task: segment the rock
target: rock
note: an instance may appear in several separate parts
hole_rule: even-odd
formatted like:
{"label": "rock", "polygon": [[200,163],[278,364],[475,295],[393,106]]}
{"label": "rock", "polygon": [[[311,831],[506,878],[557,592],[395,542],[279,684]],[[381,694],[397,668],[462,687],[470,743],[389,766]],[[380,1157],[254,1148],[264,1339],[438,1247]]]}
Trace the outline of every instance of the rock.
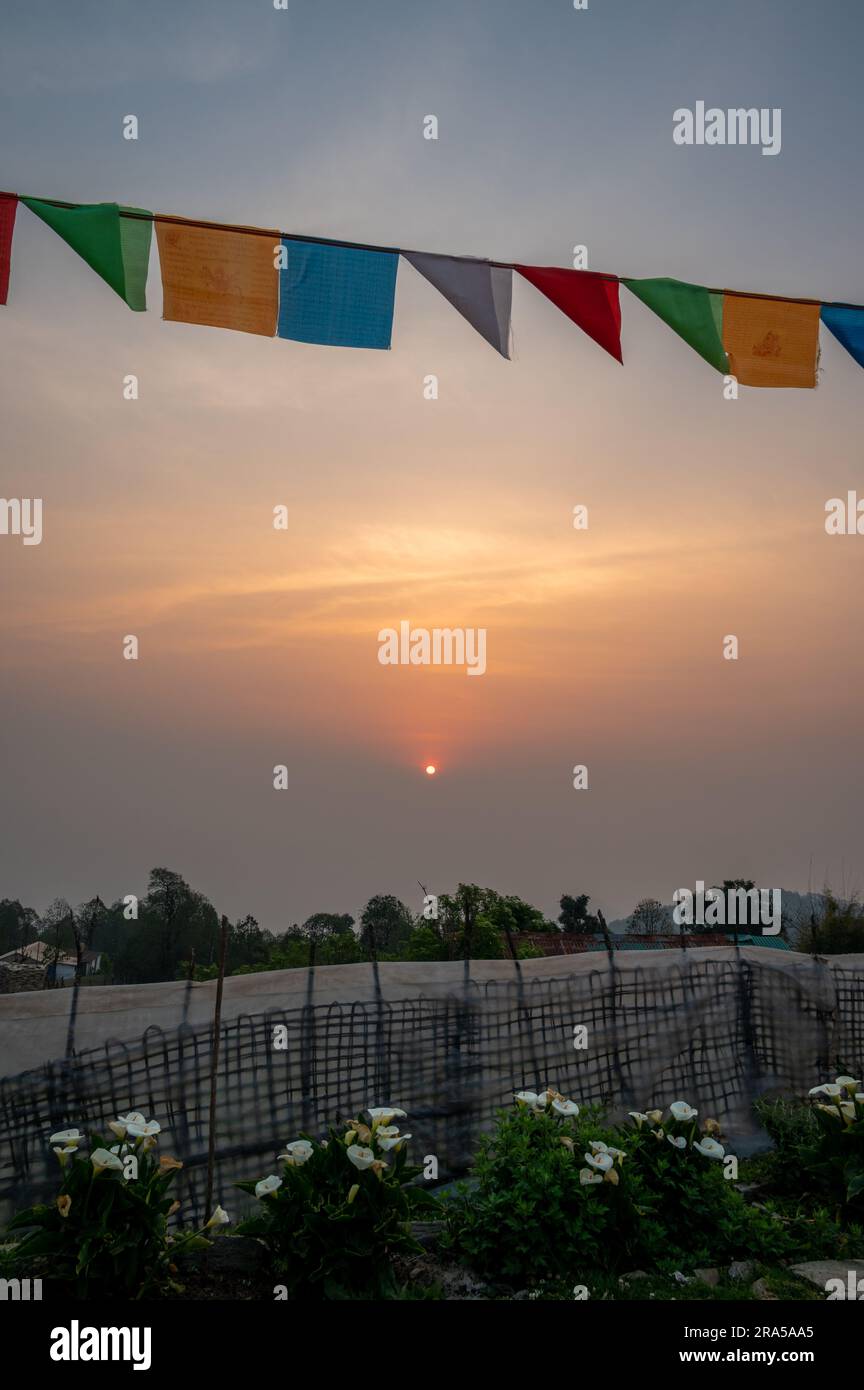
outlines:
{"label": "rock", "polygon": [[728,1267],[728,1276],[732,1281],[736,1281],[748,1282],[752,1280],[757,1268],[756,1262],[750,1260],[745,1261],[735,1261]]}
{"label": "rock", "polygon": [[825,1292],[828,1281],[839,1279],[846,1289],[850,1271],[856,1280],[864,1279],[864,1260],[849,1259],[844,1261],[828,1260],[805,1262],[790,1266],[789,1271]]}
{"label": "rock", "polygon": [[751,1291],[760,1301],[778,1301],[778,1295],[769,1290],[765,1278],[760,1278],[751,1285]]}
{"label": "rock", "polygon": [[717,1268],[694,1269],[694,1278],[699,1281],[711,1287],[717,1287],[720,1281],[720,1274]]}

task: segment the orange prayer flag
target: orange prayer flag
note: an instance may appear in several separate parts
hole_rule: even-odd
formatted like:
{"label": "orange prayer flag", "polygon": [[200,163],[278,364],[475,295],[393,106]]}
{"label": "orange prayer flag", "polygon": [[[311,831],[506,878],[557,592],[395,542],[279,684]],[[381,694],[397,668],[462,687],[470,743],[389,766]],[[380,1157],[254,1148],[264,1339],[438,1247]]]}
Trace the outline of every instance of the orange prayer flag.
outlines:
{"label": "orange prayer flag", "polygon": [[730,295],[724,295],[722,330],[723,345],[728,356],[730,373],[742,384],[755,387],[786,387],[815,388],[819,340],[820,305],[789,302],[770,298]]}
{"label": "orange prayer flag", "polygon": [[268,336],[275,336],[278,308],[278,273],[275,259],[280,243],[280,232],[265,235],[206,228],[180,222],[163,222],[156,218],[156,229],[163,288],[163,319],[226,328]]}

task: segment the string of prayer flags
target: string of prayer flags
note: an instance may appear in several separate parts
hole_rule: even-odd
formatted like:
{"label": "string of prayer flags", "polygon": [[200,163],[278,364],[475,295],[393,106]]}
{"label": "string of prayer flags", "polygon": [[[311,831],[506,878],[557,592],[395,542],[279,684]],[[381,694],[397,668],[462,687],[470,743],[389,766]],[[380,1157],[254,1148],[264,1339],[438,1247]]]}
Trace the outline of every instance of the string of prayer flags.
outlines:
{"label": "string of prayer flags", "polygon": [[784,387],[815,388],[819,343],[820,305],[761,297],[724,294],[723,311],[723,342],[729,361],[729,371],[742,384],[754,387]]}
{"label": "string of prayer flags", "polygon": [[[56,233],[133,309],[144,309],[147,265],[132,248],[138,244],[134,231],[122,231],[120,209],[115,203],[61,207],[33,198],[25,197],[20,200]],[[124,257],[124,238],[126,244],[128,261]]]}
{"label": "string of prayer flags", "polygon": [[835,306],[822,304],[821,309],[821,320],[860,366],[864,367],[864,309],[851,306]]}
{"label": "string of prayer flags", "polygon": [[279,276],[278,337],[307,343],[360,348],[389,349],[391,344],[398,254],[286,239],[282,240],[283,255]]}
{"label": "string of prayer flags", "polygon": [[281,233],[257,234],[199,226],[182,222],[160,220],[157,216],[156,227],[163,291],[163,319],[237,330],[265,336],[275,336],[278,307],[278,276],[275,247],[279,245]]}
{"label": "string of prayer flags", "polygon": [[155,221],[163,291],[163,319],[331,346],[389,349],[392,338],[396,282],[400,256],[410,263],[502,357],[510,357],[513,272],[517,271],[611,356],[622,363],[620,285],[624,285],[714,369],[748,387],[813,389],[817,383],[820,322],[824,324],[860,366],[864,367],[864,306],[714,289],[669,278],[631,278],[554,266],[536,266],[303,237],[252,227],[203,222],[111,203],[68,204],[0,191],[0,304],[7,303],[13,238],[19,201],[50,227],[135,311],[146,310],[146,283]]}
{"label": "string of prayer flags", "polygon": [[619,363],[623,363],[620,338],[621,330],[621,313],[619,299],[619,283],[616,279],[591,272],[554,267],[539,267],[517,264],[514,268],[548,298],[589,336],[615,358]]}
{"label": "string of prayer flags", "polygon": [[512,270],[477,259],[403,251],[402,256],[439,291],[482,337],[505,358],[509,358],[512,293]]}
{"label": "string of prayer flags", "polygon": [[708,363],[723,374],[729,373],[729,363],[722,339],[723,309],[724,295],[699,286],[669,278],[624,279],[628,289],[659,317]]}
{"label": "string of prayer flags", "polygon": [[6,305],[7,299],[10,273],[12,242],[18,200],[16,196],[3,193],[0,197],[0,305]]}

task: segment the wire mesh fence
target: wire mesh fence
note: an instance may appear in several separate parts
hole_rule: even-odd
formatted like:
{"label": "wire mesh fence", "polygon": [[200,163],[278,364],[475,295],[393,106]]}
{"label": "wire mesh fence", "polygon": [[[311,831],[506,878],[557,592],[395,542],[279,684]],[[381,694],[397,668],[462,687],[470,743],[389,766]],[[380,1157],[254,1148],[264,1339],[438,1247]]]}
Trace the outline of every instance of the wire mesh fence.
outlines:
{"label": "wire mesh fence", "polygon": [[[232,1189],[233,1182],[271,1173],[281,1146],[305,1132],[314,1136],[370,1104],[392,1103],[408,1111],[414,1161],[434,1154],[441,1179],[465,1173],[476,1139],[517,1090],[553,1085],[581,1103],[603,1102],[616,1111],[661,1107],[680,1097],[720,1120],[740,1154],[762,1143],[751,1101],[768,1090],[804,1092],[841,1064],[847,1069],[864,1060],[864,960],[840,956],[831,963],[756,950],[664,952],[662,961],[592,955],[544,977],[542,961],[502,966],[483,974],[456,963],[428,994],[391,998],[399,984],[377,968],[366,999],[317,998],[313,971],[296,1007],[245,1009],[222,1023],[217,1078],[214,1198],[238,1215],[246,1199]],[[185,1164],[177,1188],[183,1224],[205,1218],[213,1025],[189,1020],[187,1007],[175,1026],[149,1026],[134,1040],[113,1038],[79,1050],[75,1046],[77,1009],[71,1007],[66,1056],[0,1081],[0,1215],[54,1193],[57,1165],[46,1139],[67,1126],[103,1132],[109,1120],[134,1108],[160,1120],[160,1151],[175,1154]],[[357,979],[357,967],[334,967],[343,973],[346,989]]]}

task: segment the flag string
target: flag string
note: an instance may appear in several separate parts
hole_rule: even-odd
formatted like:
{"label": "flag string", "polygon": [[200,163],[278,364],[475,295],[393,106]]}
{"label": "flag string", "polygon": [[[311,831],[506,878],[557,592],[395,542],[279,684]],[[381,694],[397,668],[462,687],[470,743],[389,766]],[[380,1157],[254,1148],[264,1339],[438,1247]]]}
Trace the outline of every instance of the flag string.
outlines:
{"label": "flag string", "polygon": [[[392,255],[417,255],[428,254],[405,248],[282,231],[243,224],[233,224],[160,213],[151,213],[119,207],[121,218],[164,224],[274,238],[284,241],[291,241]],[[699,286],[710,293],[745,299],[769,299],[784,303],[808,305],[824,305],[830,308],[864,310],[864,306],[850,301],[830,301],[811,297],[783,295],[706,286]],[[516,269],[519,263],[510,262],[475,256],[457,256],[452,259],[508,270]],[[585,272],[611,283],[626,283],[635,277],[602,272]],[[54,207],[72,210],[82,206],[78,203],[48,198],[38,200]],[[0,191],[0,197],[21,197],[25,196]]]}

